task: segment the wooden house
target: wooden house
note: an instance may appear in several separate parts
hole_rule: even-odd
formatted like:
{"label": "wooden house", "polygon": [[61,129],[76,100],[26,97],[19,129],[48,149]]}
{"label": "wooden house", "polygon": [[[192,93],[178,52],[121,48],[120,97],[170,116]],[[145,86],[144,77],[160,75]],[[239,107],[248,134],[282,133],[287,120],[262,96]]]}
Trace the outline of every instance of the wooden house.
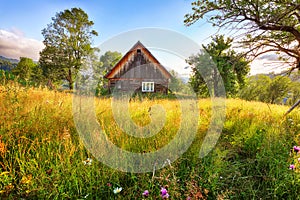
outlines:
{"label": "wooden house", "polygon": [[110,92],[126,92],[130,91],[135,92],[140,92],[144,93],[148,92],[163,93],[168,93],[169,85],[172,76],[159,62],[143,44],[139,40],[122,58],[105,76],[108,80],[108,87]]}

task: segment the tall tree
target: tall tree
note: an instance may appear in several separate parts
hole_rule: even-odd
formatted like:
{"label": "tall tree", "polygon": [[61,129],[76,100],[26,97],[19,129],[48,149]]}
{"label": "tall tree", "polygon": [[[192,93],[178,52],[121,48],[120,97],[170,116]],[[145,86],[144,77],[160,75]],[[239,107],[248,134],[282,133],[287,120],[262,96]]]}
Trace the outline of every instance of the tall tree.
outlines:
{"label": "tall tree", "polygon": [[[249,61],[245,59],[238,53],[231,49],[232,39],[228,38],[225,39],[224,36],[216,36],[211,43],[207,45],[203,45],[203,49],[202,53],[195,56],[192,56],[187,60],[189,64],[193,66],[193,74],[190,80],[190,82],[196,93],[201,94],[205,96],[208,95],[208,91],[206,85],[212,84],[212,88],[214,89],[214,95],[219,96],[217,89],[222,77],[222,80],[225,88],[227,96],[233,96],[237,94],[238,90],[242,88],[245,83],[245,79],[250,69],[249,65]],[[205,75],[205,69],[208,69],[207,65],[211,65],[211,61],[216,66],[211,68],[212,70],[211,75],[207,74]],[[211,76],[208,81],[212,83],[207,83],[207,79],[206,81],[203,76]],[[218,72],[220,75],[219,77]]]}
{"label": "tall tree", "polygon": [[91,29],[93,22],[89,20],[88,16],[81,8],[73,8],[70,10],[68,9],[58,13],[52,18],[53,22],[48,24],[47,28],[43,29],[42,33],[44,37],[44,42],[45,47],[40,54],[40,59],[39,61],[44,71],[44,75],[52,81],[56,81],[67,80],[70,89],[73,89],[74,81],[85,59],[94,52],[94,48],[91,46],[92,42],[92,36],[96,36],[98,35],[96,31]]}
{"label": "tall tree", "polygon": [[19,62],[16,67],[12,70],[13,74],[24,80],[29,81],[33,73],[34,68],[38,65],[32,61],[34,60],[30,59],[32,58],[21,57]]}
{"label": "tall tree", "polygon": [[[207,97],[209,96],[209,92],[208,87],[212,88],[213,82],[218,82],[219,80],[218,81],[219,76],[215,77],[215,79],[210,75],[214,72],[208,70],[209,68],[210,70],[214,69],[215,64],[211,61],[210,56],[206,51],[202,50],[201,52],[196,55],[191,56],[187,59],[187,63],[192,66],[192,75],[190,76],[189,83],[193,89],[196,94],[201,97]],[[205,70],[206,67],[207,70]]]}
{"label": "tall tree", "polygon": [[102,68],[103,68],[105,72],[107,72],[113,68],[115,64],[117,64],[118,61],[122,58],[122,54],[121,53],[116,51],[112,52],[113,51],[106,51],[108,52],[104,52],[106,53],[100,57],[100,61],[102,64]]}
{"label": "tall tree", "polygon": [[98,79],[103,76],[114,67],[115,64],[122,58],[122,54],[121,53],[116,51],[112,52],[113,51],[108,51],[104,53],[106,54],[100,56],[99,62],[95,63],[95,65],[93,65],[94,77],[94,78],[98,78]]}
{"label": "tall tree", "polygon": [[122,55],[121,53],[116,51],[112,52],[113,51],[106,51],[104,55],[100,56],[100,59],[98,64],[93,65],[94,69],[94,79],[100,80],[98,82],[97,88],[97,92],[96,90],[97,95],[101,94],[105,94],[109,91],[105,88],[106,83],[107,85],[107,81],[108,80],[104,79],[104,75],[113,68],[122,57]]}
{"label": "tall tree", "polygon": [[290,71],[297,68],[300,69],[300,4],[299,0],[285,0],[283,1],[265,0],[199,0],[192,3],[192,7],[193,13],[185,15],[185,24],[189,26],[199,20],[206,18],[212,25],[227,29],[233,29],[238,31],[239,35],[243,37],[240,41],[244,47],[250,48],[248,54],[254,58],[262,54],[269,52],[281,53],[281,58],[291,66]]}

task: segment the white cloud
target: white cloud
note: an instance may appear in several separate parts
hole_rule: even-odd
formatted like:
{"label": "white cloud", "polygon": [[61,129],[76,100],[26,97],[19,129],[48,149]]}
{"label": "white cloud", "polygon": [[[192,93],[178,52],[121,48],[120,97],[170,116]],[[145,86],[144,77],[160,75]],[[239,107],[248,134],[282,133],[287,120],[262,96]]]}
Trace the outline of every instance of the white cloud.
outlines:
{"label": "white cloud", "polygon": [[40,41],[34,39],[28,38],[25,37],[23,33],[19,30],[15,28],[14,27],[11,31],[1,30],[0,28],[0,55],[10,58],[13,58],[18,59],[21,57],[26,57],[31,58],[35,61],[39,60],[39,53],[44,47],[43,43]]}
{"label": "white cloud", "polygon": [[290,66],[283,62],[278,60],[278,56],[276,60],[275,57],[277,55],[266,55],[266,56],[258,58],[253,61],[252,60],[251,66],[250,75],[260,74],[277,73],[281,73],[288,70]]}

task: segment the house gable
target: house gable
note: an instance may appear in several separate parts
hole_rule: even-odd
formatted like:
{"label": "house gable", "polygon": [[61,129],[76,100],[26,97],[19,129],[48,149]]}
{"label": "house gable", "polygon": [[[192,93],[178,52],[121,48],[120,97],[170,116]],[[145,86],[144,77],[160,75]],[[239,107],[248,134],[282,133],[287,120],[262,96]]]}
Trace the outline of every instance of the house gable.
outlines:
{"label": "house gable", "polygon": [[172,76],[140,41],[138,41],[122,58],[104,77],[108,79],[108,87],[110,91],[116,89],[119,91],[134,91],[138,90],[142,92],[160,92],[167,93],[168,89],[169,82]]}
{"label": "house gable", "polygon": [[[133,68],[138,66],[143,67],[143,65],[148,66],[146,65],[153,64],[160,71],[164,78],[169,79],[172,77],[171,75],[160,63],[144,45],[139,41],[121,58],[121,59],[104,77],[108,79],[117,78],[118,78]],[[141,54],[140,58],[137,58],[140,56],[137,54]],[[140,63],[136,60],[139,59]],[[139,77],[134,77],[137,78]]]}

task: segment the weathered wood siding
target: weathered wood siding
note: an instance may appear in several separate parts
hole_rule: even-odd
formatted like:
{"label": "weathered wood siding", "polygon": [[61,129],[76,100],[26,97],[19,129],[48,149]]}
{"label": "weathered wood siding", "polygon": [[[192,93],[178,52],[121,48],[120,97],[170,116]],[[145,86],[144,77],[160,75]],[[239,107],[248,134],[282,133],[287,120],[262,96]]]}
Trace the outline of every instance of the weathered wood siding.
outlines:
{"label": "weathered wood siding", "polygon": [[114,72],[114,76],[109,79],[109,85],[110,91],[116,90],[119,91],[130,91],[135,90],[136,92],[140,91],[141,93],[142,82],[154,82],[155,86],[153,87],[155,88],[154,92],[167,93],[167,90],[169,81],[164,75],[159,64],[152,62],[148,58],[143,49],[134,49],[133,52],[130,52],[127,59],[124,59],[123,63],[119,63],[121,66]]}

